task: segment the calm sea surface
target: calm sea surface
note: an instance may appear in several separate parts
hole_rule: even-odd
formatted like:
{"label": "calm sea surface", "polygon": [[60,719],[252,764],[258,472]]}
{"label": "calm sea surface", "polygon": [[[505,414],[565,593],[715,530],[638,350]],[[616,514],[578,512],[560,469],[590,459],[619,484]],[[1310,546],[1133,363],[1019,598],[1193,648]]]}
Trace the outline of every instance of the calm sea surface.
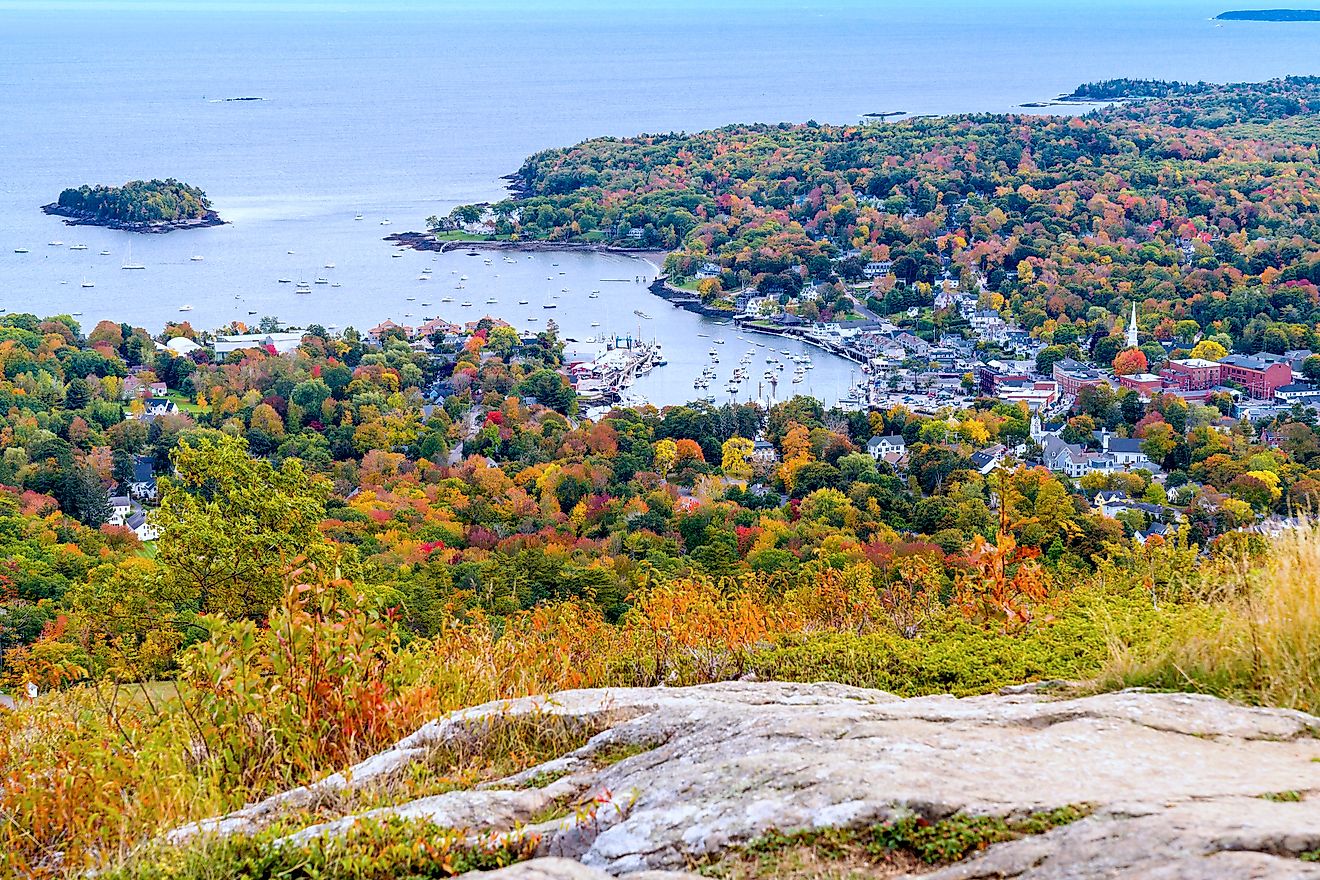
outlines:
{"label": "calm sea surface", "polygon": [[[582,340],[609,332],[658,338],[670,362],[633,388],[659,405],[688,400],[713,338],[728,338],[720,376],[730,374],[746,345],[725,328],[673,308],[630,279],[654,276],[654,267],[628,258],[575,254],[478,258],[394,252],[381,236],[415,228],[458,203],[499,198],[501,178],[535,150],[596,136],[697,129],[750,121],[853,121],[870,110],[927,113],[1010,109],[1103,77],[1136,76],[1227,81],[1319,72],[1320,24],[1213,23],[1212,15],[1242,2],[1006,3],[771,2],[563,3],[278,3],[0,2],[0,307],[42,313],[79,312],[86,327],[105,317],[155,329],[184,317],[203,328],[272,314],[289,323],[368,327],[387,317],[407,324],[435,314],[457,322],[493,313],[527,328],[553,317],[567,336]],[[67,185],[172,175],[205,188],[230,226],[154,237],[65,225],[37,210]],[[808,382],[791,388],[833,399],[847,390],[854,366],[818,353]],[[303,297],[277,279],[312,280],[331,280]],[[129,244],[143,271],[122,271]],[[261,102],[225,102],[239,96],[262,96]]]}

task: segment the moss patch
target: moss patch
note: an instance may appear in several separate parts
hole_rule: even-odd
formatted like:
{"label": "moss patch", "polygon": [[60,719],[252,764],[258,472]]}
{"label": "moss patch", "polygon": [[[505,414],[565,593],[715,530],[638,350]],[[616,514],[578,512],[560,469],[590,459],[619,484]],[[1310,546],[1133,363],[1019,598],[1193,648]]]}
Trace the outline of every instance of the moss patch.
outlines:
{"label": "moss patch", "polygon": [[829,829],[767,834],[699,869],[704,875],[725,880],[753,880],[787,877],[839,880],[856,877],[872,878],[894,876],[918,867],[953,863],[994,844],[1045,832],[1085,817],[1090,810],[1083,806],[1071,806],[1018,818],[984,817],[958,815],[932,822],[914,816],[859,829]]}
{"label": "moss patch", "polygon": [[1303,792],[1291,791],[1272,792],[1259,795],[1259,798],[1275,802],[1287,803],[1290,802],[1301,802],[1304,798]]}

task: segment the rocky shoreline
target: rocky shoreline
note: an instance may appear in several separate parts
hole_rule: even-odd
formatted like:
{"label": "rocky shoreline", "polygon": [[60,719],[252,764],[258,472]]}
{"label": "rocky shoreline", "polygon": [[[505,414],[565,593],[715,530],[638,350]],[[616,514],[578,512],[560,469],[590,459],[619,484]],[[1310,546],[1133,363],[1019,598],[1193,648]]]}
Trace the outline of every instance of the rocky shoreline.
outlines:
{"label": "rocky shoreline", "polygon": [[732,320],[735,313],[726,309],[719,309],[709,306],[702,302],[700,298],[686,291],[670,286],[666,277],[662,275],[653,281],[648,289],[655,295],[667,300],[672,304],[688,311],[708,317]]}
{"label": "rocky shoreline", "polygon": [[124,221],[100,217],[93,214],[64,207],[56,203],[43,205],[41,209],[46,214],[62,217],[65,224],[71,226],[97,226],[111,229],[149,234],[164,234],[172,231],[213,227],[227,224],[215,211],[209,209],[203,217],[174,221]]}
{"label": "rocky shoreline", "polygon": [[657,251],[579,242],[553,242],[534,240],[515,241],[482,239],[470,240],[438,240],[431,233],[407,232],[388,235],[383,239],[400,247],[407,247],[415,250],[445,253],[456,250],[470,249],[503,251],[546,252],[581,251],[622,255],[644,258],[649,255],[654,256]]}

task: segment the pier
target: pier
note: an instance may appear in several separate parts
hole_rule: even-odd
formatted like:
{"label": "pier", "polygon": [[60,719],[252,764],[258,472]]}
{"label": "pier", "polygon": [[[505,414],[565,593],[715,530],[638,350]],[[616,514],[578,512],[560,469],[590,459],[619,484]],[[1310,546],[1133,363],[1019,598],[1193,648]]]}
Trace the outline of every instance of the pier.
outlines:
{"label": "pier", "polygon": [[663,364],[661,346],[655,342],[645,342],[632,337],[616,335],[605,351],[594,360],[570,365],[569,372],[575,391],[588,403],[597,402],[606,403],[618,401],[624,391],[640,376]]}

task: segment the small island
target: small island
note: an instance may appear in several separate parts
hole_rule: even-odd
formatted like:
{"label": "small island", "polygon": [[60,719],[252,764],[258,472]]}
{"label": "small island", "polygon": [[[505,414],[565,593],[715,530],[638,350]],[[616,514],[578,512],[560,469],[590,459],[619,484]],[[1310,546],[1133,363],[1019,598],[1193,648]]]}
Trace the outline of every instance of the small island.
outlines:
{"label": "small island", "polygon": [[1244,10],[1224,12],[1216,16],[1216,20],[1233,21],[1284,22],[1320,22],[1320,10],[1312,9],[1270,9],[1266,10]]}
{"label": "small island", "polygon": [[93,225],[122,230],[147,233],[163,233],[181,229],[200,228],[221,225],[225,223],[213,209],[205,193],[200,189],[171,178],[165,180],[131,181],[119,187],[95,185],[64,189],[57,201],[41,207],[45,213],[64,217],[67,225]]}

